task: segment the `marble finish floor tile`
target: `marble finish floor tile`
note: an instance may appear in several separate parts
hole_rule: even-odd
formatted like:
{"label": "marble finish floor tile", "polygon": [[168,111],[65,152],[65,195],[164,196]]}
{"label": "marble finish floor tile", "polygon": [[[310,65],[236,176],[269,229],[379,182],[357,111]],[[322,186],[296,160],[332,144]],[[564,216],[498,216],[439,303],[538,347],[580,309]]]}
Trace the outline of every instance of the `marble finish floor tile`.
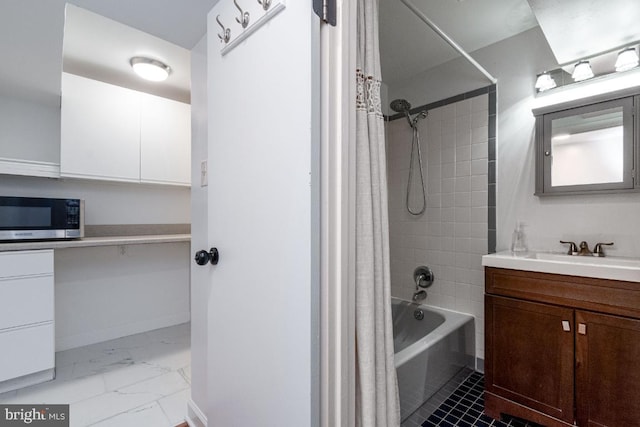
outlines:
{"label": "marble finish floor tile", "polygon": [[172,427],[176,425],[171,423],[171,421],[167,419],[158,402],[152,402],[152,403],[138,407],[126,412],[117,415],[113,417],[99,422],[92,425],[96,427],[132,427],[147,426]]}
{"label": "marble finish floor tile", "polygon": [[190,391],[190,324],[186,323],[61,352],[56,354],[56,378],[51,381],[0,395],[0,403],[23,403],[70,404],[70,419],[72,427],[100,426],[172,427],[183,422]]}
{"label": "marble finish floor tile", "polygon": [[174,394],[163,398],[157,401],[173,427],[184,421],[185,403],[190,397],[190,389],[186,389]]}

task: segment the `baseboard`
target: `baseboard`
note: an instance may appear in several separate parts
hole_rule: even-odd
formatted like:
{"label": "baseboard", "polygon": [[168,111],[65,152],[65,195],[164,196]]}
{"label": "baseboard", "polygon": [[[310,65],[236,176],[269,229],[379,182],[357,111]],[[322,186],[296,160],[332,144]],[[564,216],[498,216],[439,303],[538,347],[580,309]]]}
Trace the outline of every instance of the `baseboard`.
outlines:
{"label": "baseboard", "polygon": [[61,337],[56,337],[56,352],[62,351],[123,337],[156,329],[182,324],[190,321],[190,313],[186,312],[169,316],[120,325],[105,329]]}
{"label": "baseboard", "polygon": [[187,414],[186,421],[190,427],[207,427],[207,418],[205,415],[190,397],[187,403]]}
{"label": "baseboard", "polygon": [[48,381],[53,380],[55,376],[55,368],[50,369],[23,376],[21,377],[0,382],[0,394],[11,391]]}
{"label": "baseboard", "polygon": [[476,358],[476,361],[475,370],[481,373],[484,373],[484,359],[480,358]]}

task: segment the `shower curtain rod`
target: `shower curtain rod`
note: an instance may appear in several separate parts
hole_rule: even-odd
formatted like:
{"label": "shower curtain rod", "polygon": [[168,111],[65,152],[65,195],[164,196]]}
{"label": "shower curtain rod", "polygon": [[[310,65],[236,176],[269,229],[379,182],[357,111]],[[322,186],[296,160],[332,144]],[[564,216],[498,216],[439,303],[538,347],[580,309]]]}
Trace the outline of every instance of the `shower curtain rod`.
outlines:
{"label": "shower curtain rod", "polygon": [[419,9],[408,0],[399,0],[406,6],[419,18],[441,37],[444,40],[457,51],[469,62],[476,68],[488,79],[495,85],[498,80],[494,77],[474,59],[460,46],[445,33]]}

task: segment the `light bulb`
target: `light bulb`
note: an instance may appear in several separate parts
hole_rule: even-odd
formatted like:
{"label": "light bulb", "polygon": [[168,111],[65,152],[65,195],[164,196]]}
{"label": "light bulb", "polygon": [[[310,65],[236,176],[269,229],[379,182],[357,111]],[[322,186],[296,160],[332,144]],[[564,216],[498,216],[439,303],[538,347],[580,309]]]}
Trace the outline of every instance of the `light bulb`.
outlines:
{"label": "light bulb", "polygon": [[619,53],[615,64],[615,68],[617,72],[627,71],[638,66],[639,62],[638,55],[635,48],[631,47],[623,50]]}
{"label": "light bulb", "polygon": [[572,77],[576,82],[586,80],[595,77],[592,70],[589,61],[583,60],[584,61],[579,61],[576,65],[572,74]]}
{"label": "light bulb", "polygon": [[556,83],[554,79],[550,75],[547,71],[538,76],[536,81],[535,88],[540,92],[542,92],[556,87]]}
{"label": "light bulb", "polygon": [[171,72],[171,68],[167,65],[159,61],[153,59],[142,57],[131,58],[130,63],[134,71],[142,78],[151,81],[157,82],[166,80]]}

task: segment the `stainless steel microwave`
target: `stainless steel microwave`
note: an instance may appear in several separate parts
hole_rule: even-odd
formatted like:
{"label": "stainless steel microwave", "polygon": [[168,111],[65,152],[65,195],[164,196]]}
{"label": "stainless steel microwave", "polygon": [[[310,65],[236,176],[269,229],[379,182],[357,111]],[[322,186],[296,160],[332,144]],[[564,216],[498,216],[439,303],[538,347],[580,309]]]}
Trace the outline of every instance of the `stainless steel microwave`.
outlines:
{"label": "stainless steel microwave", "polygon": [[30,240],[75,239],[84,237],[84,201],[79,199],[64,199],[17,197],[8,197],[0,196],[0,241]]}

